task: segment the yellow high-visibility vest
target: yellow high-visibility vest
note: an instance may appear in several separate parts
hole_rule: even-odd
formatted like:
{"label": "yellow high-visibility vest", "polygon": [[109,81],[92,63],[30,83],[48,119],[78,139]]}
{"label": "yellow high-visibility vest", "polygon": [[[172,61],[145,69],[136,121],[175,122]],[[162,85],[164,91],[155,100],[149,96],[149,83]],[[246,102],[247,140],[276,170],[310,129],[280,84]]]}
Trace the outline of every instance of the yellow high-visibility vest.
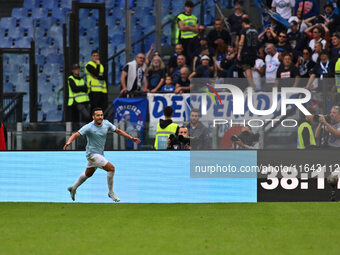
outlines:
{"label": "yellow high-visibility vest", "polygon": [[69,79],[72,79],[74,82],[76,86],[84,86],[85,84],[85,83],[84,79],[75,79],[71,74],[68,78],[68,94],[69,92],[68,99],[68,106],[69,106],[73,105],[74,101],[78,103],[80,103],[89,102],[89,98],[88,93],[84,92],[80,92],[74,93],[71,88],[69,81]]}
{"label": "yellow high-visibility vest", "polygon": [[339,57],[336,63],[335,70],[336,88],[338,93],[340,93],[340,59]]}
{"label": "yellow high-visibility vest", "polygon": [[199,34],[191,31],[180,31],[178,24],[178,21],[182,21],[184,25],[188,25],[194,27],[198,22],[198,20],[196,16],[192,14],[189,16],[183,13],[180,13],[177,17],[177,22],[176,26],[177,30],[176,37],[176,43],[178,43],[180,38],[185,39],[193,38]]}
{"label": "yellow high-visibility vest", "polygon": [[[107,93],[107,88],[106,81],[104,80],[100,80],[92,76],[87,70],[87,68],[85,68],[87,77],[87,83],[88,87],[90,90],[90,92],[98,92]],[[89,65],[94,66],[92,67],[97,68],[97,64],[95,62],[91,61],[89,61],[86,65],[86,66]],[[104,73],[104,68],[102,64],[100,64],[100,71],[99,75],[101,75],[101,77]]]}
{"label": "yellow high-visibility vest", "polygon": [[178,124],[174,123],[172,123],[165,128],[163,129],[161,128],[159,123],[158,122],[157,128],[154,146],[156,150],[163,150],[167,149],[167,141],[170,135],[173,134],[175,135],[178,127]]}
{"label": "yellow high-visibility vest", "polygon": [[306,128],[307,128],[309,132],[310,141],[309,141],[311,146],[312,145],[316,146],[316,144],[315,137],[313,132],[312,127],[308,122],[303,122],[298,128],[298,144],[297,149],[303,149],[307,148],[305,147],[303,138],[302,133],[305,127]]}

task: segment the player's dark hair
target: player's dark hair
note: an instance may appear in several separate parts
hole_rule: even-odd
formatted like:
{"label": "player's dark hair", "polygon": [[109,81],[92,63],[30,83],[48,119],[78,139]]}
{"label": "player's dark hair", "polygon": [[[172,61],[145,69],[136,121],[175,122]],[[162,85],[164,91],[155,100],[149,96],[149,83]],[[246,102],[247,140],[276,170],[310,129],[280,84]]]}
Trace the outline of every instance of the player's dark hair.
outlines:
{"label": "player's dark hair", "polygon": [[164,109],[164,116],[167,117],[172,117],[173,112],[173,108],[170,106],[166,106]]}
{"label": "player's dark hair", "polygon": [[102,108],[98,107],[95,107],[92,111],[92,116],[94,116],[96,110],[97,111],[103,111]]}
{"label": "player's dark hair", "polygon": [[93,53],[98,53],[99,55],[99,51],[97,50],[92,50],[91,55],[95,54]]}

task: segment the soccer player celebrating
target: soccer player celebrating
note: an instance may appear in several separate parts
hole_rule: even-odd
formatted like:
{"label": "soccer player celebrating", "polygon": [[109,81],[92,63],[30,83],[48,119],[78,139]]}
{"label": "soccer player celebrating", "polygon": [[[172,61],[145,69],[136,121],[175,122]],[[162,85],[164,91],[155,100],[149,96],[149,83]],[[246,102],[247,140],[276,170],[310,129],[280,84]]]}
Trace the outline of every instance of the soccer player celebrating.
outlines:
{"label": "soccer player celebrating", "polygon": [[115,171],[115,167],[106,159],[104,157],[104,148],[108,131],[116,132],[118,134],[130,139],[136,143],[140,143],[140,139],[131,136],[119,129],[114,125],[107,120],[104,120],[103,112],[101,108],[94,108],[92,116],[93,121],[89,123],[84,126],[77,132],[72,135],[64,146],[63,148],[64,150],[76,139],[82,135],[85,135],[87,139],[86,151],[86,155],[88,162],[87,167],[85,172],[81,174],[73,186],[67,187],[72,199],[74,202],[77,188],[88,178],[92,176],[97,168],[101,168],[107,171],[107,180],[109,192],[108,195],[114,202],[119,202],[120,200],[113,190],[113,179]]}

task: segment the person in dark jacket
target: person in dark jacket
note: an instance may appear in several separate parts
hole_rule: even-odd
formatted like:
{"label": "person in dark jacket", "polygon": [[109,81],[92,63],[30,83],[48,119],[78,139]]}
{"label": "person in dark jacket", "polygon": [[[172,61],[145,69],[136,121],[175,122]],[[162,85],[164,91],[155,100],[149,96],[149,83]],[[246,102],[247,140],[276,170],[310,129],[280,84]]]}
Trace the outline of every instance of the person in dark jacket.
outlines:
{"label": "person in dark jacket", "polygon": [[192,109],[190,115],[190,123],[187,127],[189,131],[190,137],[192,137],[190,144],[192,150],[202,150],[211,149],[211,140],[209,134],[208,128],[202,124],[203,123],[199,121],[200,111],[197,109]]}

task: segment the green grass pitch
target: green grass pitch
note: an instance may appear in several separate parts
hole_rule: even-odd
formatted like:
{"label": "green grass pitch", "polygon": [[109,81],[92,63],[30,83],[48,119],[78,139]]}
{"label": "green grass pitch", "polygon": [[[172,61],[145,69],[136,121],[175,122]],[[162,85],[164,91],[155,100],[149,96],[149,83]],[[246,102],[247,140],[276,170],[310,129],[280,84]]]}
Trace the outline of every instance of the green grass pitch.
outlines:
{"label": "green grass pitch", "polygon": [[304,254],[339,254],[340,220],[340,203],[278,203],[222,204],[86,204],[72,203],[64,204],[42,203],[0,203],[0,255],[29,254],[168,254],[291,254],[297,255]]}

